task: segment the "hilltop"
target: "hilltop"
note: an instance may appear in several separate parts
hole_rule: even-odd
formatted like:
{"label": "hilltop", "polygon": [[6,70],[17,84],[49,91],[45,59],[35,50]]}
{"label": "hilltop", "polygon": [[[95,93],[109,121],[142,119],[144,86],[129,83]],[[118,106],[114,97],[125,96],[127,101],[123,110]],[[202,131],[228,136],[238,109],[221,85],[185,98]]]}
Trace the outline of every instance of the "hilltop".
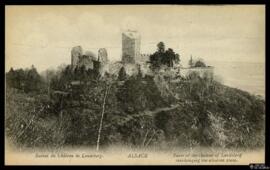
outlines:
{"label": "hilltop", "polygon": [[6,97],[6,107],[7,135],[17,146],[26,147],[43,147],[84,146],[95,147],[97,142],[98,130],[105,92],[109,91],[105,103],[105,108],[103,124],[100,141],[101,148],[118,144],[134,147],[164,149],[182,146],[190,148],[202,146],[215,146],[225,148],[251,148],[264,147],[264,124],[265,104],[263,100],[244,91],[223,85],[208,77],[202,77],[195,73],[186,78],[176,77],[172,80],[160,73],[150,76],[144,76],[140,73],[130,76],[124,74],[116,77],[111,74],[106,74],[102,77],[91,78],[81,84],[67,87],[64,85],[70,81],[67,76],[72,79],[72,75],[67,70],[63,70],[61,74],[52,79],[50,95],[34,89],[28,93],[17,87],[7,86]]}
{"label": "hilltop", "polygon": [[[69,146],[75,147],[82,146],[104,148],[117,145],[135,148],[152,148],[156,150],[171,149],[178,147],[190,148],[201,147],[239,148],[243,149],[252,148],[262,148],[264,143],[265,101],[257,96],[252,95],[244,91],[226,86],[215,80],[213,76],[213,67],[207,65],[201,60],[193,61],[191,57],[189,68],[180,68],[180,55],[174,52],[171,48],[165,49],[165,44],[161,41],[157,46],[157,51],[149,55],[139,55],[140,36],[131,36],[134,32],[129,32],[124,35],[123,61],[113,63],[109,62],[106,49],[101,48],[97,58],[93,52],[88,51],[84,52],[80,46],[73,47],[71,54],[72,64],[55,71],[47,70],[45,77],[40,76],[33,65],[31,69],[10,70],[6,75],[6,129],[7,138],[18,147],[58,148]],[[149,57],[146,61],[140,56]]]}

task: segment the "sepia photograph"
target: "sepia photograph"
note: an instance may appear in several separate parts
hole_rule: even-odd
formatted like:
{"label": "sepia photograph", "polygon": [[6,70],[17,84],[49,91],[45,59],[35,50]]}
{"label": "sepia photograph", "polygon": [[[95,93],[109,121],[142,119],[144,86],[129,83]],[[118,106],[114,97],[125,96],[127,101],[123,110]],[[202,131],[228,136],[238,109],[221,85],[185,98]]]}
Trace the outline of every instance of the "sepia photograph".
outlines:
{"label": "sepia photograph", "polygon": [[5,5],[5,165],[248,165],[258,163],[265,164],[265,5],[22,5]]}

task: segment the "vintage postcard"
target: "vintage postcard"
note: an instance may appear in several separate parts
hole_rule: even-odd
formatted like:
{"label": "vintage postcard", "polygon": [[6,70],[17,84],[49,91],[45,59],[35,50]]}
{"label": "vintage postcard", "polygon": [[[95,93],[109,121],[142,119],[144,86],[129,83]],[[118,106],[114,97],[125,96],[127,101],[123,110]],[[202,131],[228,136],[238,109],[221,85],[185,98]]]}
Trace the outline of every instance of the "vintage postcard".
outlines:
{"label": "vintage postcard", "polygon": [[36,5],[12,6],[6,5],[5,11],[5,165],[249,165],[255,163],[265,163],[265,5],[259,5],[90,5],[40,6]]}

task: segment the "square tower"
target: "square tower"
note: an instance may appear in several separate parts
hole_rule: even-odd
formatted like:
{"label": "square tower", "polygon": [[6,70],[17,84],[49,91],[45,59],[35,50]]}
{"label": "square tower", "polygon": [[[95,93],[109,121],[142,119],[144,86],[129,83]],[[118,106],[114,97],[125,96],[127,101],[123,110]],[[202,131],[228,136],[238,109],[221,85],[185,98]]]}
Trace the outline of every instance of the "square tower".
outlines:
{"label": "square tower", "polygon": [[136,31],[131,31],[129,30],[123,33],[122,34],[122,62],[127,63],[135,63],[139,62],[141,56],[140,55],[140,48],[141,38],[138,32]]}

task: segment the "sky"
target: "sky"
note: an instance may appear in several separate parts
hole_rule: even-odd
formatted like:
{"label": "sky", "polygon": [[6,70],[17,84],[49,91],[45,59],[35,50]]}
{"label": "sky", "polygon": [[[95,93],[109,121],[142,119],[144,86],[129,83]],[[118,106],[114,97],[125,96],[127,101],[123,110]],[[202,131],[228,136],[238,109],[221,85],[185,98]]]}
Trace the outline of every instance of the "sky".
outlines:
{"label": "sky", "polygon": [[166,48],[173,48],[175,52],[180,54],[183,66],[187,63],[191,55],[195,58],[203,58],[205,62],[218,61],[252,62],[261,63],[265,62],[265,6],[261,5],[229,6],[231,5],[198,6],[162,5],[128,6],[124,5],[116,6],[103,5],[95,6],[6,6],[5,27],[5,41],[6,47],[5,51],[6,71],[11,67],[16,68],[25,68],[34,65],[40,72],[49,68],[56,68],[62,64],[70,64],[71,60],[71,48],[80,44],[85,51],[90,50],[97,54],[98,48],[106,48],[108,53],[109,60],[114,61],[121,60],[121,33],[127,29],[136,30],[141,34],[141,53],[152,53],[156,51],[156,44],[161,41],[165,42]]}

